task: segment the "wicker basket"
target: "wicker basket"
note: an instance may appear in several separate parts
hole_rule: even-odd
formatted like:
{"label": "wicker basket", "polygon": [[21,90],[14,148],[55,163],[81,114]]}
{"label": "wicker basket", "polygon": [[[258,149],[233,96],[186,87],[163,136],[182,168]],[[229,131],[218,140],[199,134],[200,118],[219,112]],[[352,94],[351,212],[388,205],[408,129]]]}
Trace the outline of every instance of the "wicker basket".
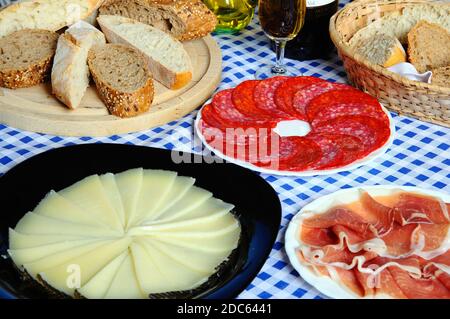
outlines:
{"label": "wicker basket", "polygon": [[397,113],[415,117],[422,120],[450,127],[450,88],[410,80],[395,73],[389,71],[385,68],[371,63],[358,56],[354,56],[348,44],[348,40],[360,29],[389,12],[401,11],[404,7],[429,2],[429,0],[412,0],[408,1],[388,0],[379,0],[373,1],[361,0],[349,4],[332,17],[330,23],[330,33],[333,41],[343,62],[350,81],[359,88],[378,98],[385,106]]}

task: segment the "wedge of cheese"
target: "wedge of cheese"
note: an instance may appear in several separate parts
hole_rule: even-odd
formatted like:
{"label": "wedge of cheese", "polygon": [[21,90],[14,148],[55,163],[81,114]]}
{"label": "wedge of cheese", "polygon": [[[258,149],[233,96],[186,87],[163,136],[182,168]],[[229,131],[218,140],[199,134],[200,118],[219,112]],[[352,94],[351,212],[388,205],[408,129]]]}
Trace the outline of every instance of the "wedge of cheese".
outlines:
{"label": "wedge of cheese", "polygon": [[103,299],[110,287],[112,282],[124,260],[128,257],[128,251],[125,251],[114,259],[109,263],[85,284],[79,289],[76,289],[78,293],[85,298],[92,299]]}
{"label": "wedge of cheese", "polygon": [[157,222],[158,223],[166,223],[175,220],[180,221],[210,216],[226,211],[227,212],[231,211],[234,207],[234,205],[229,204],[215,198],[210,198],[211,193],[203,191],[204,193],[199,192],[192,196],[198,199],[194,202],[187,196],[186,196],[161,214]]}
{"label": "wedge of cheese", "polygon": [[92,217],[99,219],[102,223],[110,225],[111,228],[119,230],[123,229],[119,218],[116,213],[114,208],[111,204],[98,175],[94,175],[84,179],[65,189],[60,191],[59,194],[84,210],[92,214]]}
{"label": "wedge of cheese", "polygon": [[145,170],[143,176],[142,184],[137,203],[136,210],[133,215],[129,217],[129,224],[132,225],[140,223],[143,220],[150,218],[159,212],[161,204],[166,202],[169,199],[168,196],[177,176],[177,173],[160,170]]}
{"label": "wedge of cheese", "polygon": [[141,289],[138,282],[135,271],[132,259],[129,254],[122,263],[112,282],[110,287],[104,297],[106,299],[141,299],[147,297]]}
{"label": "wedge of cheese", "polygon": [[204,272],[200,272],[193,269],[189,268],[173,259],[163,251],[154,246],[150,241],[138,240],[137,243],[141,245],[152,258],[158,268],[162,274],[165,281],[166,291],[183,291],[192,289],[207,281],[208,277]]}
{"label": "wedge of cheese", "polygon": [[146,250],[139,244],[133,243],[130,248],[133,260],[137,278],[141,289],[146,295],[158,293],[162,293],[167,292],[167,282],[168,278],[165,277],[158,267],[154,260],[154,256],[148,254]]}
{"label": "wedge of cheese", "polygon": [[46,269],[60,265],[74,258],[85,254],[89,252],[95,251],[98,249],[102,249],[108,245],[115,242],[115,240],[101,240],[88,244],[70,249],[71,250],[62,251],[45,257],[33,262],[29,263],[23,264],[23,267],[30,276],[37,279],[37,274],[41,272]]}
{"label": "wedge of cheese", "polygon": [[9,249],[8,253],[14,261],[16,265],[23,265],[57,253],[63,251],[65,251],[91,243],[101,241],[98,239],[80,239],[82,240],[63,241],[51,244],[35,247],[19,249]]}
{"label": "wedge of cheese", "polygon": [[[201,188],[193,186],[186,193],[183,197],[174,204],[170,206],[166,209],[159,213],[157,217],[157,223],[165,220],[171,216],[175,216],[174,217],[183,215],[184,213],[188,212],[201,205],[210,198],[212,197],[212,193]],[[147,223],[155,220],[155,217],[150,219],[146,219],[144,223]]]}
{"label": "wedge of cheese", "polygon": [[229,227],[223,229],[219,231],[195,232],[177,232],[155,233],[147,237],[160,241],[186,248],[195,249],[206,252],[229,252],[233,250],[237,247],[240,237],[241,230],[238,224],[234,224]]}
{"label": "wedge of cheese", "polygon": [[23,234],[19,233],[12,229],[9,229],[9,235],[10,249],[20,249],[41,246],[54,243],[83,239],[96,238],[95,236],[90,237],[84,237],[73,235],[33,235]]}
{"label": "wedge of cheese", "polygon": [[119,188],[118,188],[114,174],[109,173],[99,176],[100,180],[111,205],[115,211],[123,228],[126,224],[125,213],[121,196]]}
{"label": "wedge of cheese", "polygon": [[80,208],[76,205],[71,202],[60,195],[56,192],[52,191],[46,195],[46,196],[33,211],[35,213],[40,215],[74,223],[89,225],[94,225],[98,227],[103,227],[110,228],[110,226],[102,223],[99,219],[93,218],[91,213]]}
{"label": "wedge of cheese", "polygon": [[[130,237],[125,237],[119,240],[112,241],[105,245],[100,249],[93,250],[65,261],[62,263],[52,267],[44,267],[44,269],[39,272],[40,277],[48,284],[56,289],[65,293],[68,295],[73,296],[76,289],[80,288],[85,284],[96,274],[110,262],[125,251],[127,251],[128,247],[132,240]],[[79,278],[73,277],[79,275]],[[73,273],[70,272],[71,269]]]}
{"label": "wedge of cheese", "polygon": [[125,215],[125,228],[128,228],[130,217],[134,215],[137,207],[137,203],[142,185],[143,175],[143,168],[137,168],[120,173],[115,175],[116,183],[120,192],[124,209]]}
{"label": "wedge of cheese", "polygon": [[163,213],[164,211],[168,209],[173,205],[174,205],[181,199],[182,199],[195,183],[195,179],[190,177],[185,177],[179,176],[174,183],[168,194],[163,201],[159,204],[159,211],[156,215],[151,218],[147,218],[146,220],[151,220],[153,221],[159,218],[159,215]]}
{"label": "wedge of cheese", "polygon": [[25,234],[57,235],[74,235],[84,237],[88,236],[109,237],[120,236],[122,231],[81,224],[73,223],[39,215],[29,211],[18,223],[15,228],[16,231]]}

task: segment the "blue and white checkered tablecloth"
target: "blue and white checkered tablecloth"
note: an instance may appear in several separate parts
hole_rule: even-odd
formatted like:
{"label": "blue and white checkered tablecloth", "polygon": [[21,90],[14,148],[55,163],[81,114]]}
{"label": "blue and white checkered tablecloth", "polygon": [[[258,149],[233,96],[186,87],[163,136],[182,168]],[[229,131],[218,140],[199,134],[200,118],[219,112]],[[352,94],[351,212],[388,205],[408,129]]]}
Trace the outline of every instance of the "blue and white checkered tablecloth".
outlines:
{"label": "blue and white checkered tablecloth", "polygon": [[[278,192],[283,208],[282,225],[276,242],[269,257],[260,273],[240,296],[240,298],[319,298],[323,297],[318,291],[303,281],[289,263],[284,250],[284,234],[287,225],[294,215],[306,204],[317,198],[340,189],[367,185],[390,184],[416,186],[450,193],[450,129],[406,117],[393,114],[397,131],[394,143],[390,150],[372,163],[352,171],[326,176],[302,178],[262,175],[274,188]],[[188,150],[200,151],[202,146],[195,144],[192,126],[196,111],[181,119],[153,129],[136,133],[99,138],[85,137],[78,138],[54,136],[24,131],[0,124],[0,174],[4,173],[20,162],[46,150],[67,145],[99,142],[132,144],[184,151]],[[270,50],[268,41],[255,18],[249,27],[238,35],[216,35],[215,38],[221,47],[223,55],[223,71],[222,80],[218,90],[235,86],[243,80],[252,79],[257,68],[273,59],[274,55]],[[301,62],[288,60],[288,64],[299,69],[306,75],[311,75],[334,81],[346,82],[346,75],[339,57],[335,56],[329,60],[317,60]],[[6,4],[9,0],[0,0],[0,4]]]}

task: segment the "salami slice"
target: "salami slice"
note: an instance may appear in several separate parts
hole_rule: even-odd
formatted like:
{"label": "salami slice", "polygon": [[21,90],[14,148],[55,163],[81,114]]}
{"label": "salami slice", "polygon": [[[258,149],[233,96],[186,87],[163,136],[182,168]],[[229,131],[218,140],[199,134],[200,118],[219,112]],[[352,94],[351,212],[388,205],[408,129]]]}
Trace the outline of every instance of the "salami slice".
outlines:
{"label": "salami slice", "polygon": [[259,82],[259,84],[255,87],[254,92],[254,99],[256,107],[266,114],[270,114],[273,119],[283,120],[292,119],[294,118],[287,113],[279,109],[275,103],[274,97],[276,89],[284,82],[289,78],[286,77],[279,76],[271,78]]}
{"label": "salami slice", "polygon": [[383,146],[389,138],[391,133],[388,121],[384,121],[366,116],[354,115],[356,116],[341,116],[327,122],[322,122],[322,124],[314,128],[314,133],[320,133],[341,134],[353,136],[359,138],[361,141],[362,148],[360,156],[362,157]]}
{"label": "salami slice", "polygon": [[224,130],[231,126],[227,126],[223,121],[214,111],[211,104],[208,104],[203,107],[201,111],[201,117],[203,121],[202,125],[205,127],[212,127]]}
{"label": "salami slice", "polygon": [[235,107],[232,101],[232,89],[229,89],[218,92],[214,97],[211,104],[213,110],[225,125],[227,127],[237,128],[262,127],[274,127],[277,123],[273,120],[263,119],[251,117],[245,115],[238,111]]}
{"label": "salami slice", "polygon": [[[362,103],[346,103],[337,103],[331,104],[327,106],[322,107],[315,116],[310,122],[311,126],[314,127],[320,125],[320,123],[328,121],[340,116],[351,115],[362,115],[376,118],[378,119],[387,120],[387,116],[378,103],[378,105]],[[319,100],[321,96],[317,98]]]}
{"label": "salami slice", "polygon": [[324,82],[315,83],[305,87],[297,92],[294,96],[293,101],[293,107],[296,113],[302,115],[306,119],[307,117],[306,112],[306,108],[312,99],[322,94],[330,91],[341,90],[352,90],[357,91],[356,89],[348,85],[340,83],[333,83],[324,81]]}
{"label": "salami slice", "polygon": [[243,114],[250,117],[263,118],[271,118],[270,114],[258,108],[257,107],[254,98],[254,91],[256,87],[260,82],[256,80],[248,80],[250,81],[245,81],[240,84],[233,90],[232,95],[232,101],[236,109]]}
{"label": "salami slice", "polygon": [[[324,93],[310,101],[306,108],[307,116],[310,121],[314,120],[320,111],[333,108],[336,112],[340,112],[344,115],[353,115],[351,112],[352,110],[360,113],[354,114],[356,115],[364,115],[364,110],[360,109],[359,110],[357,105],[363,106],[365,110],[374,112],[378,111],[382,111],[380,103],[373,97],[363,92],[355,90],[336,90]],[[350,113],[345,114],[348,108]],[[342,106],[344,105],[348,105],[348,107]]]}
{"label": "salami slice", "polygon": [[280,163],[280,167],[282,170],[293,171],[303,171],[312,167],[315,163],[321,159],[323,154],[319,145],[313,141],[302,137],[288,137],[296,142],[296,152],[295,156],[287,161]]}
{"label": "salami slice", "polygon": [[293,106],[293,100],[296,93],[303,88],[312,84],[320,82],[326,82],[323,80],[315,77],[305,76],[295,77],[290,78],[284,82],[276,89],[274,98],[276,106],[281,110],[296,117],[301,120],[307,120],[304,113],[298,113]]}
{"label": "salami slice", "polygon": [[319,133],[309,135],[305,138],[313,140],[321,148],[322,154],[322,158],[311,166],[310,169],[319,170],[331,169],[341,167],[349,164],[359,159],[362,153],[361,140],[354,136],[338,134]]}

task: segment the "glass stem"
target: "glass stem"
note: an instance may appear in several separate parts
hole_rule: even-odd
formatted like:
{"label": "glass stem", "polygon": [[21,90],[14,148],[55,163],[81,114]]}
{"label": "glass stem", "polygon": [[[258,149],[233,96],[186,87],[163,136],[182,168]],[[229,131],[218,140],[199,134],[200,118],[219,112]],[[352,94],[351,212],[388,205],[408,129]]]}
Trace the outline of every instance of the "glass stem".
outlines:
{"label": "glass stem", "polygon": [[282,40],[275,40],[276,61],[275,65],[272,68],[272,72],[278,74],[283,74],[287,72],[286,68],[284,64],[284,57],[285,51],[286,41]]}

